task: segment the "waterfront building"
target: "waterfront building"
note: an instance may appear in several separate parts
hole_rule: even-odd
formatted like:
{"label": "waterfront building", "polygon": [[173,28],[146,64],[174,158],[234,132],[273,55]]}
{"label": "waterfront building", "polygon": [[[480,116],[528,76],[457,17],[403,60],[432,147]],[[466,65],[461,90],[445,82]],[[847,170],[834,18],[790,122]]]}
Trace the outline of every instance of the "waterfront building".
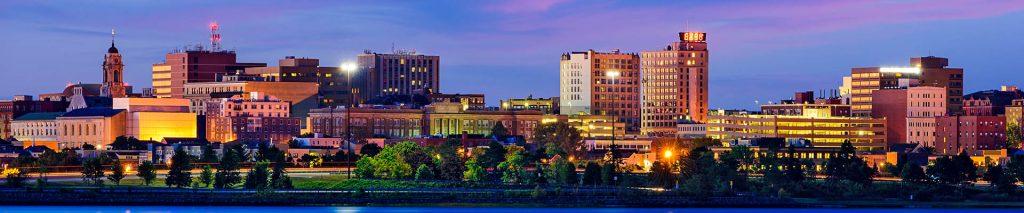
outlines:
{"label": "waterfront building", "polygon": [[440,56],[418,54],[414,51],[397,51],[391,54],[377,53],[366,51],[358,56],[358,63],[353,84],[357,94],[361,95],[361,100],[369,100],[377,97],[391,95],[406,95],[440,93],[440,77],[439,72]]}
{"label": "waterfront building", "polygon": [[640,90],[641,86],[640,71],[640,56],[635,53],[623,53],[617,50],[606,53],[589,50],[585,52],[576,52],[564,53],[561,58],[560,67],[560,113],[564,115],[586,114],[593,115],[606,115],[613,116],[617,122],[626,122],[627,132],[639,132],[640,122]]}
{"label": "waterfront building", "polygon": [[74,149],[81,148],[85,143],[93,146],[97,149],[103,149],[114,141],[117,137],[126,135],[125,130],[125,125],[127,114],[124,109],[100,108],[85,108],[74,110],[66,113],[56,119],[57,131],[57,138],[58,150],[68,148]]}
{"label": "waterfront building", "polygon": [[218,75],[234,73],[238,70],[243,70],[248,67],[265,67],[266,63],[238,63],[236,60],[236,53],[233,51],[219,50],[207,50],[200,46],[183,50],[175,50],[166,54],[164,62],[152,65],[153,93],[155,97],[162,98],[183,98],[185,94],[185,85],[189,83],[210,82],[215,82]]}
{"label": "waterfront building", "polygon": [[1006,114],[1007,107],[1012,105],[1013,100],[1024,98],[1024,92],[1012,87],[1012,90],[988,90],[976,92],[963,96],[963,115],[970,116],[996,116]]}
{"label": "waterfront building", "polygon": [[21,147],[38,146],[45,146],[51,149],[58,150],[57,139],[58,139],[56,119],[65,113],[63,112],[42,112],[40,113],[29,113],[21,116],[15,119],[11,122],[12,136],[19,142]]}
{"label": "waterfront building", "polygon": [[184,98],[191,101],[190,111],[200,115],[206,115],[206,104],[220,98],[229,98],[235,95],[247,94],[253,92],[257,92],[276,97],[286,102],[291,103],[291,117],[304,118],[309,110],[318,108],[317,103],[318,95],[317,84],[312,82],[284,82],[262,81],[258,80],[254,81],[248,81],[248,79],[226,78],[225,81],[217,82],[189,83],[185,85]]}
{"label": "waterfront building", "polygon": [[801,115],[781,115],[759,114],[742,111],[728,111],[722,110],[714,111],[708,116],[709,120],[707,124],[707,134],[710,138],[722,140],[761,138],[771,138],[802,139],[810,141],[815,147],[839,147],[843,142],[848,140],[861,150],[884,150],[886,146],[885,140],[886,128],[884,119],[865,118],[831,114],[831,110],[809,110],[805,109]]}
{"label": "waterfront building", "polygon": [[329,67],[320,65],[320,60],[315,58],[297,58],[294,56],[288,56],[278,61],[278,66],[258,67],[251,67],[245,68],[244,74],[248,75],[261,77],[265,81],[288,82],[308,82],[317,83],[318,87],[318,95],[319,103],[318,107],[325,107],[348,106],[357,100],[351,100],[359,95],[350,93],[353,91],[359,91],[351,89],[351,74],[356,70],[344,70],[338,67]]}
{"label": "waterfront building", "polygon": [[886,140],[887,144],[910,143],[928,145],[934,144],[935,130],[934,117],[946,115],[946,89],[941,87],[921,86],[901,89],[874,90],[872,96],[872,117],[886,120],[887,136]]}
{"label": "waterfront building", "polygon": [[545,112],[547,114],[559,114],[559,97],[543,98],[533,98],[531,94],[531,96],[524,98],[516,99],[518,98],[510,98],[506,100],[502,100],[500,104],[500,109],[508,111],[509,110],[537,110]]}
{"label": "waterfront building", "polygon": [[965,151],[972,155],[976,155],[984,150],[991,150],[1006,149],[1005,124],[1007,119],[1003,116],[943,116],[941,117],[936,117],[936,137],[934,145],[935,153],[954,155]]}
{"label": "waterfront building", "polygon": [[166,137],[181,138],[195,138],[197,135],[197,118],[195,113],[189,112],[190,100],[178,98],[113,98],[113,109],[124,110],[125,116],[125,136],[136,138],[142,140],[159,141]]}
{"label": "waterfront building", "polygon": [[656,136],[674,136],[677,132],[676,125],[679,120],[690,120],[698,122],[706,122],[708,110],[708,82],[709,54],[705,32],[680,32],[678,41],[671,43],[663,49],[659,50],[641,52],[641,61],[643,77],[642,116],[641,134]]}
{"label": "waterfront building", "polygon": [[447,102],[458,103],[462,105],[464,109],[482,109],[486,108],[485,98],[485,94],[452,94],[432,93],[427,96],[431,103],[438,102]]}
{"label": "waterfront building", "polygon": [[11,124],[14,119],[29,113],[36,112],[64,112],[68,107],[70,102],[63,100],[52,100],[46,99],[34,100],[32,96],[26,95],[15,95],[12,100],[0,100],[0,124],[0,139],[6,139],[12,137],[12,131]]}
{"label": "waterfront building", "polygon": [[528,140],[532,138],[534,129],[545,119],[545,115],[539,111],[528,110],[518,111],[499,111],[464,109],[460,103],[434,103],[419,109],[410,109],[394,107],[356,108],[337,108],[315,109],[310,112],[308,119],[311,132],[321,134],[335,136],[345,136],[348,131],[354,139],[381,138],[446,137],[450,135],[472,134],[479,135],[485,135],[490,134],[493,127],[499,122],[509,130],[509,134],[523,136]]}
{"label": "waterfront building", "polygon": [[568,125],[576,128],[581,131],[581,135],[588,138],[601,137],[622,137],[626,136],[626,124],[621,122],[613,122],[612,116],[604,115],[568,115],[566,118]]}
{"label": "waterfront building", "polygon": [[237,140],[246,141],[271,141],[277,144],[286,144],[291,138],[300,134],[300,118],[290,117],[290,103],[264,93],[253,92],[241,95],[235,95],[230,98],[224,98],[207,103],[206,126],[206,140],[213,142],[229,142]]}

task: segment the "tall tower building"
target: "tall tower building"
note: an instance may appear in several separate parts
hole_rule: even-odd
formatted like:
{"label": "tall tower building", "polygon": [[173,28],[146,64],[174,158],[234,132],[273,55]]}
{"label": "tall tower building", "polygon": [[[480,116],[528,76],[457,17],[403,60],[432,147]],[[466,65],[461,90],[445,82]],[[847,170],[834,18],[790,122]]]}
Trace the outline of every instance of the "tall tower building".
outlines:
{"label": "tall tower building", "polygon": [[439,67],[440,57],[436,56],[417,54],[413,51],[400,51],[389,54],[374,53],[367,51],[358,56],[358,69],[353,75],[353,89],[352,93],[359,94],[361,99],[366,100],[381,96],[392,95],[405,95],[435,93],[440,93],[439,80]]}
{"label": "tall tower building", "polygon": [[963,108],[963,68],[947,68],[949,59],[940,57],[928,56],[924,57],[911,58],[910,62],[914,66],[921,68],[920,85],[923,86],[943,87],[946,89],[947,107],[947,113],[953,115],[963,115],[962,106]]}
{"label": "tall tower building", "polygon": [[103,70],[103,82],[101,88],[101,95],[103,96],[115,98],[121,98],[126,97],[126,90],[123,79],[124,66],[122,61],[122,57],[119,52],[114,43],[114,37],[116,34],[112,29],[111,34],[112,38],[110,47],[105,55],[102,68]]}
{"label": "tall tower building", "polygon": [[679,121],[688,120],[699,122],[706,122],[708,110],[708,80],[709,54],[706,41],[706,33],[698,32],[679,32],[679,41],[671,43],[662,50],[648,51],[641,52],[641,61],[643,73],[643,97],[641,134],[656,136],[672,136],[676,134],[676,125]]}
{"label": "tall tower building", "polygon": [[562,54],[560,65],[560,113],[568,115],[585,114],[614,116],[616,121],[626,123],[626,132],[638,132],[640,125],[640,57],[635,53],[622,53],[618,50],[607,53],[591,50],[584,52],[574,52]]}
{"label": "tall tower building", "polygon": [[167,54],[163,63],[152,65],[153,95],[159,98],[183,98],[185,83],[216,82],[218,76],[236,72],[249,67],[265,67],[266,63],[237,63],[235,51],[221,50],[219,28],[218,24],[210,24],[211,32],[212,49],[206,49],[202,46],[189,47],[182,50],[175,50]]}

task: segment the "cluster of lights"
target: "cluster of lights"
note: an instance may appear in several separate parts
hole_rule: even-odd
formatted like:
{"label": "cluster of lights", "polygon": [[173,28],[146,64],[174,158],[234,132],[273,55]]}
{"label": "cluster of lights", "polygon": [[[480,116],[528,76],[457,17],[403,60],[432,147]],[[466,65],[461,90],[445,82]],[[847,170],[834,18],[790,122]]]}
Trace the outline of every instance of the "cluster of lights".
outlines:
{"label": "cluster of lights", "polygon": [[879,71],[879,72],[884,73],[921,73],[921,68],[919,67],[881,67]]}

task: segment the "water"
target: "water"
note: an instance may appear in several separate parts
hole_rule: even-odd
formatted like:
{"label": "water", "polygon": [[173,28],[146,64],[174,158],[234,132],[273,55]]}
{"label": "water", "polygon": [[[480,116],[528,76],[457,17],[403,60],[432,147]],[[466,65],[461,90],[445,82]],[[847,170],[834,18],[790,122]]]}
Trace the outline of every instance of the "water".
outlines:
{"label": "water", "polygon": [[0,213],[37,213],[50,212],[73,213],[255,213],[259,212],[304,213],[372,213],[376,212],[393,213],[415,213],[424,212],[457,213],[481,212],[492,213],[522,213],[526,211],[531,213],[554,212],[626,213],[771,213],[775,212],[796,213],[948,213],[959,212],[986,213],[1023,212],[1019,209],[870,209],[731,209],[725,208],[715,209],[681,208],[676,209],[668,208],[438,208],[416,207],[210,207],[202,206],[190,207],[168,206],[131,206],[119,207],[97,206],[0,206]]}

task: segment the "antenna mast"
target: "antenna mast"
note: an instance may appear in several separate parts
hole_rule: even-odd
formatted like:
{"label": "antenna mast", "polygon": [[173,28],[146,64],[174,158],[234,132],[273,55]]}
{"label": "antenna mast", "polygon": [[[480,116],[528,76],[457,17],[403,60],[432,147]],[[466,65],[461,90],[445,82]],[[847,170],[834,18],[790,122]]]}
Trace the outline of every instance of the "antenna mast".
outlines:
{"label": "antenna mast", "polygon": [[214,22],[210,24],[211,33],[211,37],[210,37],[212,44],[212,51],[220,51],[221,47],[220,46],[221,35],[219,33],[219,25],[215,22]]}

